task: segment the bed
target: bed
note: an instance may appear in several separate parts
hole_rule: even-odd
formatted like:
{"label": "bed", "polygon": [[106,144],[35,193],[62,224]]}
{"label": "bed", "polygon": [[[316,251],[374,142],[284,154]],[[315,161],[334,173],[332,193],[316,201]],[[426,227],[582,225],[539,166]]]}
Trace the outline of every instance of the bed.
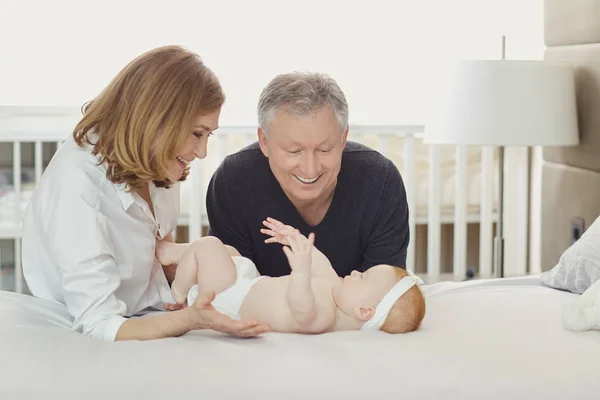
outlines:
{"label": "bed", "polygon": [[[147,342],[107,343],[70,331],[71,320],[63,306],[22,294],[0,290],[0,399],[55,398],[59,399],[168,398],[195,397],[205,399],[249,398],[272,399],[468,399],[599,399],[598,364],[600,357],[600,330],[577,332],[565,330],[560,316],[565,304],[579,298],[580,294],[543,285],[539,274],[526,277],[435,283],[423,287],[427,301],[427,314],[420,330],[400,337],[381,333],[347,332],[315,336],[274,334],[246,341],[207,331],[191,332],[181,337]],[[581,145],[573,149],[545,149],[533,159],[529,248],[528,272],[543,272],[554,267],[572,241],[570,230],[573,216],[582,218],[586,227],[600,215],[600,118],[600,21],[597,17],[595,0],[545,0],[545,58],[571,60],[577,67],[578,108],[581,130]],[[415,209],[427,212],[420,202],[427,197],[430,185],[421,148],[415,154]],[[440,159],[442,184],[440,206],[453,208],[453,166],[445,163],[443,152]],[[20,200],[0,193],[0,212],[26,202],[31,189],[26,178]],[[466,202],[478,216],[480,203],[478,186],[470,186]],[[469,168],[475,166],[473,185],[478,183],[477,155],[469,160]],[[217,156],[204,169],[205,182],[216,165]],[[45,121],[39,120],[40,133],[50,127]],[[0,216],[0,229],[10,213]],[[600,251],[595,268],[600,272]],[[388,146],[401,154],[401,146]],[[41,166],[42,157],[31,162]],[[13,233],[12,223],[4,231]],[[185,215],[190,206],[182,204]],[[48,138],[55,141],[55,130]]]}
{"label": "bed", "polygon": [[404,335],[389,335],[384,333],[346,332],[313,336],[270,333],[258,339],[238,339],[210,331],[191,332],[179,338],[142,342],[110,343],[82,336],[69,330],[69,317],[62,306],[21,294],[0,291],[0,371],[1,375],[0,398],[9,399],[45,397],[59,399],[176,398],[230,399],[234,398],[287,399],[468,399],[599,399],[598,366],[600,358],[600,331],[572,332],[562,328],[560,314],[562,305],[577,295],[542,286],[537,275],[519,278],[437,283],[422,287],[427,299],[427,313],[420,331]]}

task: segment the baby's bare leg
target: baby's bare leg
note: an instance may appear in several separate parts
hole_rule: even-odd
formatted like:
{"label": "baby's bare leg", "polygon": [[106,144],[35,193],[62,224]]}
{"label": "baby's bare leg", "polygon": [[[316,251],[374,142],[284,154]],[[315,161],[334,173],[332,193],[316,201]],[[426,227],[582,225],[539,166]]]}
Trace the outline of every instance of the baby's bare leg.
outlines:
{"label": "baby's bare leg", "polygon": [[190,243],[177,243],[169,242],[165,240],[157,241],[155,252],[157,258],[161,265],[166,266],[168,265],[179,264],[183,256],[190,246]]}
{"label": "baby's bare leg", "polygon": [[225,247],[228,253],[231,257],[237,256],[241,256],[241,255],[237,249],[231,246],[227,245],[225,245]]}
{"label": "baby's bare leg", "polygon": [[194,284],[198,284],[198,293],[214,292],[218,294],[232,285],[235,281],[237,277],[235,265],[226,247],[218,238],[209,236],[200,239],[191,244],[182,256],[178,266],[171,290],[175,300],[179,304],[183,304],[186,300],[188,291]]}

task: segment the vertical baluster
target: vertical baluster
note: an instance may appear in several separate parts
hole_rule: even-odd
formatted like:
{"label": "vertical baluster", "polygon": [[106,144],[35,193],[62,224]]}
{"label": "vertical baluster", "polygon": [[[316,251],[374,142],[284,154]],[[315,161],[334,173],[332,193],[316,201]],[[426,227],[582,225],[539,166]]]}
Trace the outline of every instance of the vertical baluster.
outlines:
{"label": "vertical baluster", "polygon": [[18,293],[23,293],[23,278],[21,260],[21,237],[15,238],[14,249],[15,276],[15,291]]}
{"label": "vertical baluster", "polygon": [[415,163],[415,146],[414,141],[415,139],[413,134],[408,134],[404,136],[404,170],[403,179],[406,192],[409,211],[409,225],[410,239],[407,251],[407,269],[414,272],[416,267],[415,254],[416,228],[416,216]]}
{"label": "vertical baluster", "polygon": [[382,133],[377,134],[378,140],[377,149],[382,155],[387,156],[388,150],[388,136]]}
{"label": "vertical baluster", "polygon": [[21,142],[15,141],[13,144],[13,182],[15,198],[15,217],[16,221],[21,221],[21,209],[20,205],[21,193]]}
{"label": "vertical baluster", "polygon": [[439,280],[441,271],[440,261],[441,245],[441,206],[440,197],[441,193],[440,186],[440,147],[437,145],[429,145],[429,152],[430,167],[429,172],[429,180],[428,219],[427,264],[429,281],[432,282]]}
{"label": "vertical baluster", "polygon": [[43,170],[43,149],[42,142],[40,141],[35,141],[34,156],[35,179],[35,183],[36,185],[38,184],[41,178]]}
{"label": "vertical baluster", "polygon": [[454,251],[453,270],[454,280],[465,280],[467,263],[466,257],[467,245],[467,225],[466,218],[467,196],[467,146],[459,144],[456,148],[456,173],[455,202],[454,235]]}
{"label": "vertical baluster", "polygon": [[481,217],[480,222],[480,248],[479,275],[484,278],[492,278],[492,273],[493,223],[493,218],[492,211],[494,203],[494,185],[495,180],[494,148],[489,146],[482,146],[481,173],[481,206],[480,213]]}
{"label": "vertical baluster", "polygon": [[[21,156],[21,142],[15,141],[13,144],[13,181],[15,200],[14,208],[16,225],[20,228],[22,218],[21,201],[21,188],[22,184],[21,167],[22,163]],[[23,279],[21,270],[20,255],[20,233],[14,238],[15,242],[14,266],[15,286],[16,293],[22,293],[22,287]]]}
{"label": "vertical baluster", "polygon": [[189,179],[190,179],[191,186],[188,210],[189,217],[188,221],[189,235],[189,241],[191,242],[202,237],[202,216],[201,207],[204,201],[203,190],[203,169],[202,160],[194,160],[192,163]]}
{"label": "vertical baluster", "polygon": [[229,135],[224,133],[223,133],[218,136],[218,164],[219,164],[224,160],[228,153],[228,143],[227,139]]}
{"label": "vertical baluster", "polygon": [[542,274],[541,260],[542,238],[542,230],[541,232],[543,214],[542,211],[542,197],[543,167],[544,164],[542,147],[535,146],[532,150],[531,158],[531,195],[529,203],[531,212],[529,221],[530,226],[529,255],[529,274]]}

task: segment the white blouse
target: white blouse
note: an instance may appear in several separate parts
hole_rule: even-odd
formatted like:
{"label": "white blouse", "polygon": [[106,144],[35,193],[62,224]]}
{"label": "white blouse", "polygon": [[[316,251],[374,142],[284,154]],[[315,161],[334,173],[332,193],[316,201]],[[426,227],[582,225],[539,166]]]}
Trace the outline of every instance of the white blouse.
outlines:
{"label": "white blouse", "polygon": [[24,276],[31,292],[35,296],[65,304],[73,319],[73,329],[84,334],[113,342],[117,332],[127,317],[136,315],[147,309],[164,310],[163,303],[174,302],[164,273],[155,256],[156,240],[164,237],[175,229],[179,212],[179,183],[167,190],[150,185],[150,193],[156,216],[155,220],[145,200],[135,193],[126,191],[124,185],[115,185],[107,179],[105,165],[97,165],[98,158],[91,153],[91,145],[80,149],[72,138],[64,143],[54,156],[36,187],[25,213],[23,225],[22,263]]}

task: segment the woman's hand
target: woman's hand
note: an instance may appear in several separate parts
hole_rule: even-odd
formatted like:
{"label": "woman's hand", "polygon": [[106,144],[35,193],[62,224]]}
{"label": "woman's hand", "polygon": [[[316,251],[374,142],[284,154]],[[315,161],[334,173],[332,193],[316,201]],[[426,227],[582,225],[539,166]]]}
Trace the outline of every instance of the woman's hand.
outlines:
{"label": "woman's hand", "polygon": [[114,340],[148,340],[180,336],[194,330],[210,329],[240,337],[254,337],[270,331],[269,327],[254,321],[237,321],[218,312],[211,306],[211,302],[214,298],[214,294],[199,294],[194,304],[180,309],[183,305],[165,305],[166,309],[170,309],[174,312],[166,312],[144,318],[129,318],[121,325]]}
{"label": "woman's hand", "polygon": [[194,329],[211,329],[220,332],[229,334],[240,337],[255,337],[270,331],[269,326],[252,320],[248,321],[240,320],[235,320],[215,310],[211,303],[214,299],[216,293],[199,293],[194,303],[187,308],[193,315],[197,325]]}

